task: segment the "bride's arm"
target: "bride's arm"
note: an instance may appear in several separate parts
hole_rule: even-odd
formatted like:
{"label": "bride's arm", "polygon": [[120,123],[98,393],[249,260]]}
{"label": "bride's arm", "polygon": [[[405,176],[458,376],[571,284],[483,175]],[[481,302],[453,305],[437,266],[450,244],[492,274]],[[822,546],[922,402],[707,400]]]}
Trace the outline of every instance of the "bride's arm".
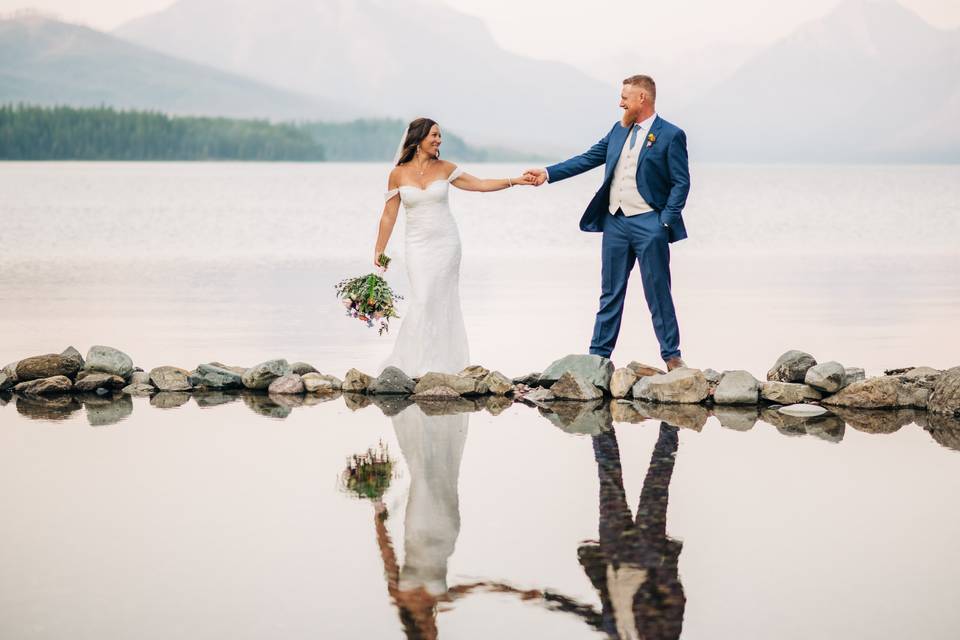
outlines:
{"label": "bride's arm", "polygon": [[[401,199],[399,193],[396,192],[386,200],[381,216],[374,254],[374,267],[381,268],[378,260],[380,255],[384,253],[390,238],[398,216]],[[391,173],[388,182],[388,195],[398,189],[399,183],[399,179],[396,168]]]}
{"label": "bride's arm", "polygon": [[526,174],[518,177],[494,179],[482,179],[463,172],[459,177],[452,181],[453,185],[460,189],[468,191],[485,192],[490,192],[497,191],[520,185],[533,185],[535,180]]}

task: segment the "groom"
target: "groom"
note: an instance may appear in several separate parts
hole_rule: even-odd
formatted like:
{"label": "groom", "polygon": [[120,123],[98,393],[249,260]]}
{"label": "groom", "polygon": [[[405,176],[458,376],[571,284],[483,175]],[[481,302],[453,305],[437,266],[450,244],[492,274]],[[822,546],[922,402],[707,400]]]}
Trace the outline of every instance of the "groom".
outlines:
{"label": "groom", "polygon": [[590,354],[610,357],[617,341],[629,275],[635,262],[639,262],[644,292],[663,359],[669,371],[684,366],[679,345],[679,329],[671,293],[669,244],[687,237],[681,213],[690,188],[686,136],[682,130],[658,116],[655,109],[656,87],[653,78],[636,74],[624,80],[619,105],[624,111],[622,121],[615,124],[606,136],[584,153],[552,166],[526,170],[538,186],[547,181],[557,182],[605,164],[604,182],[588,206],[580,221],[581,231],[602,232],[602,291],[590,348]]}

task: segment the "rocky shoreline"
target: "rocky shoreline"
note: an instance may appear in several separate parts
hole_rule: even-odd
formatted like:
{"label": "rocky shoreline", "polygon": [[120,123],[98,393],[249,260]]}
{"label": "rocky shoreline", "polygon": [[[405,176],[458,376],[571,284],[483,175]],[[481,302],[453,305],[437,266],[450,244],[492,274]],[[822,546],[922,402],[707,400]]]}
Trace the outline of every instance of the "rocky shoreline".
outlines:
{"label": "rocky shoreline", "polygon": [[258,395],[280,408],[314,403],[343,395],[349,404],[373,403],[383,407],[412,405],[465,404],[498,413],[516,402],[541,408],[544,412],[568,417],[572,423],[606,405],[613,421],[632,422],[669,415],[677,426],[702,426],[709,414],[735,424],[737,415],[763,416],[764,421],[789,429],[791,423],[824,423],[857,409],[890,416],[872,421],[893,425],[906,411],[914,422],[917,415],[929,414],[929,421],[953,424],[960,419],[960,366],[943,371],[923,366],[888,370],[881,376],[866,378],[864,370],[831,361],[820,363],[809,353],[793,350],[785,352],[773,364],[762,381],[742,369],[722,372],[685,368],[667,372],[635,361],[619,369],[606,357],[572,354],[553,362],[542,371],[515,378],[474,365],[457,374],[429,373],[415,379],[390,366],[376,378],[352,368],[342,378],[322,373],[308,363],[274,359],[247,368],[217,362],[203,363],[191,370],[165,365],[147,371],[135,366],[128,354],[109,346],[93,346],[85,357],[72,346],[61,352],[23,358],[0,369],[0,405],[13,396],[39,406],[58,398],[85,403],[97,398],[148,397],[155,406],[177,406],[192,397],[241,395],[248,404],[256,404]]}

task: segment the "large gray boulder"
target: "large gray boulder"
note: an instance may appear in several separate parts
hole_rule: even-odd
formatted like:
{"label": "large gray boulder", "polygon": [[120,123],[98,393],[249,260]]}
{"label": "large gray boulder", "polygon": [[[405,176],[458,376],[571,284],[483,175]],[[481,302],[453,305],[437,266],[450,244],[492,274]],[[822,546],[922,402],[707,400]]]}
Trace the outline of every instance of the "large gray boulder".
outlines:
{"label": "large gray boulder", "polygon": [[301,394],[305,392],[305,387],[301,376],[293,373],[287,373],[273,380],[268,387],[268,393],[281,395],[296,394]]}
{"label": "large gray boulder", "polygon": [[609,390],[610,381],[615,369],[613,363],[607,358],[595,355],[571,354],[552,363],[542,374],[539,381],[540,385],[551,385],[560,379],[563,374],[567,372],[573,373],[585,381],[605,391]]}
{"label": "large gray boulder", "polygon": [[946,371],[939,377],[927,404],[927,409],[935,414],[960,417],[960,367],[955,367]]}
{"label": "large gray boulder", "polygon": [[168,391],[173,392],[188,391],[193,388],[190,382],[191,373],[181,368],[170,366],[160,366],[152,369],[149,373],[151,384],[160,391]]}
{"label": "large gray boulder", "polygon": [[417,384],[399,368],[392,366],[388,366],[381,373],[369,386],[368,392],[372,394],[412,394]]}
{"label": "large gray boulder", "polygon": [[923,385],[922,381],[911,380],[898,376],[885,376],[872,378],[849,385],[837,393],[823,400],[823,404],[857,408],[892,408],[905,407],[926,408],[931,390]]}
{"label": "large gray boulder", "polygon": [[416,394],[421,394],[429,390],[441,387],[445,387],[452,390],[461,396],[482,395],[489,393],[489,389],[482,381],[457,375],[433,372],[427,372],[417,383],[414,390]]}
{"label": "large gray boulder", "polygon": [[713,397],[715,403],[727,405],[742,404],[757,404],[759,392],[759,382],[749,372],[741,370],[724,372],[717,386]]}
{"label": "large gray boulder", "polygon": [[19,394],[28,395],[52,395],[72,392],[73,385],[72,381],[65,376],[60,375],[47,378],[24,381],[19,383],[14,387],[14,391]]}
{"label": "large gray boulder", "polygon": [[569,400],[584,401],[601,399],[604,395],[598,388],[588,381],[575,374],[568,371],[562,374],[559,380],[550,387],[554,397],[560,400]]}
{"label": "large gray boulder", "polygon": [[239,389],[244,387],[243,380],[243,374],[231,369],[209,363],[198,365],[196,371],[190,375],[189,380],[190,384],[195,388],[200,387],[219,390],[230,389]]}
{"label": "large gray boulder", "polygon": [[836,361],[823,362],[809,368],[806,373],[804,379],[804,383],[828,394],[837,392],[847,384],[845,367]]}
{"label": "large gray boulder", "polygon": [[360,393],[366,393],[373,380],[372,377],[352,367],[346,374],[343,383],[342,390],[347,392]]}
{"label": "large gray boulder", "polygon": [[129,378],[134,369],[133,361],[127,354],[114,348],[107,346],[96,345],[90,348],[86,357],[85,369],[91,371],[107,373],[119,376],[125,379]]}
{"label": "large gray boulder", "polygon": [[611,395],[615,398],[620,399],[625,398],[632,394],[632,388],[637,381],[639,377],[633,369],[627,368],[616,369],[612,375],[609,388]]}
{"label": "large gray boulder", "polygon": [[693,404],[701,402],[708,397],[709,389],[708,383],[701,370],[682,367],[665,374],[660,374],[641,378],[633,387],[634,398],[651,402]]}
{"label": "large gray boulder", "polygon": [[760,389],[760,395],[763,399],[773,403],[784,405],[801,404],[813,401],[820,400],[823,396],[819,391],[809,386],[804,384],[770,381],[761,384]]}
{"label": "large gray boulder", "polygon": [[342,389],[344,382],[334,376],[311,372],[301,376],[304,386],[306,392],[327,395],[339,393]]}
{"label": "large gray boulder", "polygon": [[81,360],[59,354],[46,354],[44,355],[30,357],[19,361],[16,368],[16,378],[20,382],[60,376],[65,376],[73,379],[81,369]]}
{"label": "large gray boulder", "polygon": [[247,389],[262,390],[267,389],[274,380],[291,372],[289,363],[284,359],[274,359],[259,364],[252,367],[245,372],[242,377],[242,383]]}
{"label": "large gray boulder", "polygon": [[804,381],[807,370],[818,364],[813,356],[804,352],[795,350],[790,350],[781,355],[767,374],[767,380],[771,381],[801,383]]}

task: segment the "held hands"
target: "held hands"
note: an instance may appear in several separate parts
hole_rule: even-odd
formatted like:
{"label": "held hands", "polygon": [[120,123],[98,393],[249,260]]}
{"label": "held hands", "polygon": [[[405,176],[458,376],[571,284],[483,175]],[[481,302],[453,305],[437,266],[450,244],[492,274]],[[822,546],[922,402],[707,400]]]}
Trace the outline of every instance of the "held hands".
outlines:
{"label": "held hands", "polygon": [[527,172],[525,172],[522,176],[508,179],[512,186],[519,186],[524,185],[537,186],[536,179]]}
{"label": "held hands", "polygon": [[542,168],[533,168],[525,170],[523,177],[531,181],[524,184],[531,184],[535,186],[540,186],[546,182],[548,176],[546,170]]}

